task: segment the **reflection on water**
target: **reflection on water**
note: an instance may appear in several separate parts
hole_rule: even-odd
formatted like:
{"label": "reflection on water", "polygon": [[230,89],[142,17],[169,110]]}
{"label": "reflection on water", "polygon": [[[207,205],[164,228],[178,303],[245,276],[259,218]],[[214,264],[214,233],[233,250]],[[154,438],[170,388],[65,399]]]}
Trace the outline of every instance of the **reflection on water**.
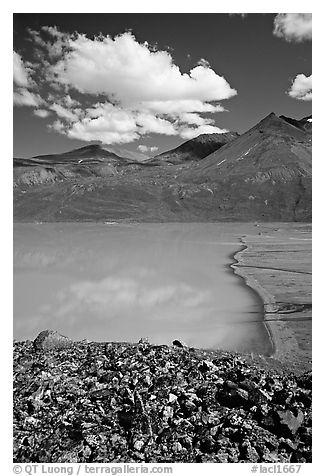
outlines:
{"label": "reflection on water", "polygon": [[246,232],[249,225],[231,224],[147,224],[127,225],[75,224],[14,224],[14,338],[19,339],[34,338],[38,332],[47,328],[56,330],[77,340],[84,339],[103,341],[137,341],[142,337],[147,337],[152,343],[168,343],[177,338],[195,347],[255,351],[264,353],[270,350],[268,337],[261,319],[261,305],[256,297],[229,268],[231,256],[239,247],[239,237]]}

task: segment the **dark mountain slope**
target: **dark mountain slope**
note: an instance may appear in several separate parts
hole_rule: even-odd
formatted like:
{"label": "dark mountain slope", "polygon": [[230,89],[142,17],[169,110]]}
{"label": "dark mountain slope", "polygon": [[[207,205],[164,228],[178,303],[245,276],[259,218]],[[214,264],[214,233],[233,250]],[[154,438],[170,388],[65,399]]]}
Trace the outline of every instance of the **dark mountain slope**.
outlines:
{"label": "dark mountain slope", "polygon": [[183,172],[180,178],[187,183],[205,183],[209,184],[213,197],[212,201],[215,211],[216,218],[243,219],[286,220],[290,221],[311,219],[311,175],[312,171],[311,150],[311,139],[309,134],[271,113],[258,124],[235,140],[207,157],[190,170]]}
{"label": "dark mountain slope", "polygon": [[265,171],[281,172],[287,170],[299,168],[306,173],[311,171],[311,154],[310,150],[311,142],[310,136],[303,131],[288,123],[272,113],[250,130],[222,148],[206,157],[191,170],[187,173],[187,177],[199,182],[204,178],[217,179],[232,176],[241,176],[246,174],[250,177]]}
{"label": "dark mountain slope", "polygon": [[300,129],[308,133],[312,133],[312,116],[307,116],[299,120],[298,120],[281,115],[280,118]]}
{"label": "dark mountain slope", "polygon": [[151,161],[160,162],[165,162],[175,164],[180,164],[187,161],[196,160],[194,161],[200,160],[215,151],[229,142],[237,138],[239,134],[235,132],[227,132],[229,133],[215,134],[202,134],[197,137],[187,141],[174,149],[165,152],[154,157]]}

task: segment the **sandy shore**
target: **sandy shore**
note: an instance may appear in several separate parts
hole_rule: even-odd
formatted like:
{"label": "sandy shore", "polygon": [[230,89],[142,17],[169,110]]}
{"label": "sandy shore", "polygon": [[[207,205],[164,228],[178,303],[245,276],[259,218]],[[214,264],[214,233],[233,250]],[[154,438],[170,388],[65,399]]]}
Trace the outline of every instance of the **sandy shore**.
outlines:
{"label": "sandy shore", "polygon": [[243,278],[248,286],[255,290],[263,300],[264,306],[264,320],[274,347],[273,358],[287,365],[296,370],[307,370],[311,368],[312,306],[311,279],[311,225],[307,224],[267,224],[258,226],[258,233],[243,236],[242,241],[244,248],[235,254],[236,263],[232,265],[235,273]]}

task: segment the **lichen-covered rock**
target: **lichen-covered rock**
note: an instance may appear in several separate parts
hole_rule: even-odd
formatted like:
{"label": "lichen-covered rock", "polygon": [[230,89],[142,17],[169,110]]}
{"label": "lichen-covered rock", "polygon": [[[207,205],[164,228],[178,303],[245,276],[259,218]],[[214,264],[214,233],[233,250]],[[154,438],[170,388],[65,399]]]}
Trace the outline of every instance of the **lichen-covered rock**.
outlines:
{"label": "lichen-covered rock", "polygon": [[[35,352],[33,342],[14,342],[14,461],[20,463],[49,463],[70,462],[80,463],[141,462],[148,463],[185,462],[270,462],[311,462],[311,373],[300,376],[263,364],[252,363],[248,357],[219,351],[210,352],[141,343],[136,344],[116,343],[92,343],[82,342],[51,348],[51,352]],[[57,334],[46,333],[38,340],[40,345]]]}
{"label": "lichen-covered rock", "polygon": [[56,331],[50,330],[47,330],[40,332],[33,342],[34,348],[36,350],[48,350],[61,349],[69,347],[73,344],[73,341],[67,337],[60,334]]}
{"label": "lichen-covered rock", "polygon": [[184,349],[188,348],[187,344],[180,340],[177,339],[173,341],[173,346],[180,348],[186,348]]}
{"label": "lichen-covered rock", "polygon": [[295,435],[297,431],[301,426],[304,420],[304,415],[302,411],[298,410],[296,415],[294,415],[292,411],[288,410],[284,411],[277,411],[277,413],[280,419],[280,423],[283,428],[291,435]]}

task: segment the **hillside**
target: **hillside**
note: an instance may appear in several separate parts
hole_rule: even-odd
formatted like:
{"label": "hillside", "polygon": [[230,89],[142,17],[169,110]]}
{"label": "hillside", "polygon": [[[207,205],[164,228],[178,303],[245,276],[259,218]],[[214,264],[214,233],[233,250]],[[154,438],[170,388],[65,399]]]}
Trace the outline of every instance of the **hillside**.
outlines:
{"label": "hillside", "polygon": [[312,169],[311,138],[309,134],[271,113],[254,127],[233,141],[207,157],[190,170],[184,172],[181,177],[185,183],[209,183],[212,196],[213,207],[217,206],[216,215],[220,217],[249,219],[302,221],[311,219],[311,181]]}
{"label": "hillside", "polygon": [[239,134],[235,132],[226,132],[228,133],[216,134],[217,133],[209,134],[202,134],[197,137],[190,140],[171,150],[169,150],[154,157],[151,161],[155,161],[156,163],[163,162],[174,164],[180,164],[184,162],[193,160],[197,161],[205,157],[239,136]]}
{"label": "hillside", "polygon": [[307,116],[299,120],[298,120],[281,115],[280,118],[300,129],[305,131],[306,132],[311,134],[312,132],[312,116]]}
{"label": "hillside", "polygon": [[129,160],[103,148],[97,144],[91,144],[80,148],[58,154],[42,155],[32,157],[31,159],[33,162],[45,164],[71,163],[96,162],[94,161],[101,162],[122,163],[129,162]]}
{"label": "hillside", "polygon": [[35,156],[29,159],[14,158],[13,164],[14,168],[14,187],[21,185],[33,185],[58,182],[68,180],[82,180],[86,178],[106,177],[115,175],[123,172],[126,168],[133,169],[138,167],[142,168],[142,163],[128,158],[122,157],[95,144],[92,144],[81,148],[62,153],[56,154]]}

